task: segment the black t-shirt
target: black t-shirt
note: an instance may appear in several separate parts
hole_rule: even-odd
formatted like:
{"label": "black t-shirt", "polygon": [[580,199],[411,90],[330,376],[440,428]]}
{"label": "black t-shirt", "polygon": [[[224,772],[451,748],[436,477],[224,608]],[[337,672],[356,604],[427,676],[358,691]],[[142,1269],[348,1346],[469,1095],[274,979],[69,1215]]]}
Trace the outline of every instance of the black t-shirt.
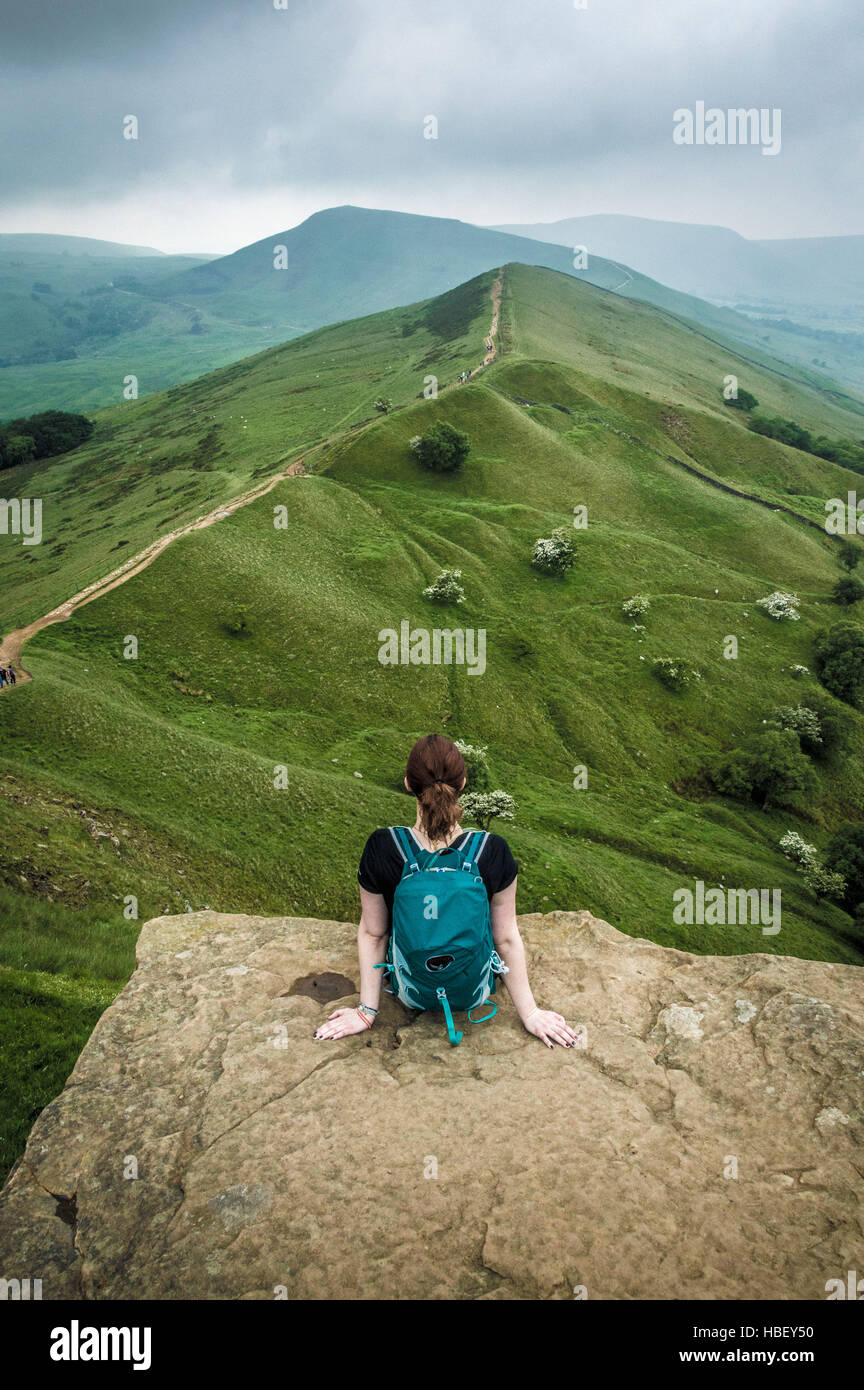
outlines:
{"label": "black t-shirt", "polygon": [[[374,831],[368,839],[362,855],[358,872],[358,883],[367,891],[384,895],[388,913],[392,911],[394,891],[401,878],[404,865],[402,853],[392,832],[389,828]],[[518,866],[506,841],[500,836],[489,833],[479,855],[477,866],[491,902],[493,895],[509,887],[517,876]],[[463,849],[473,830],[467,829],[453,842],[454,848]]]}

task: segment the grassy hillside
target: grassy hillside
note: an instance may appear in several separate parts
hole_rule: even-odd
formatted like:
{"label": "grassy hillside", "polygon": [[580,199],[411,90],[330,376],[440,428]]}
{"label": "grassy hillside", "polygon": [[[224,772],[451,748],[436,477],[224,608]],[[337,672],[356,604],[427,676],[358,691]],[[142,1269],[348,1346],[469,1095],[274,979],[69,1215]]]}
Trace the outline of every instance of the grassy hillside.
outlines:
{"label": "grassy hillside", "polygon": [[[784,359],[822,371],[858,389],[864,369],[864,236],[855,236],[751,241],[725,227],[673,222],[629,216],[600,214],[537,225],[498,226],[497,230],[558,245],[584,245],[606,258],[638,269],[664,286],[737,311],[726,323],[725,331]],[[690,315],[703,323],[708,322],[698,311]]]}
{"label": "grassy hillside", "polygon": [[44,613],[109,572],[153,540],[271,476],[310,447],[373,418],[376,397],[384,395],[401,405],[423,393],[425,376],[434,372],[443,385],[482,359],[482,340],[490,318],[488,295],[492,274],[437,301],[439,318],[421,304],[322,330],[203,377],[194,383],[93,414],[96,430],[87,445],[59,459],[7,470],[2,474],[5,496],[42,497],[44,544],[26,549],[6,538],[0,539],[0,631],[20,625]]}
{"label": "grassy hillside", "polygon": [[[489,275],[439,301],[329,329],[131,409],[113,455],[100,438],[63,465],[64,506],[111,482],[112,459],[150,448],[157,429],[171,485],[189,473],[193,453],[218,464],[212,485],[236,489],[328,430],[328,445],[308,458],[309,475],[284,479],[266,496],[170,546],[150,568],[32,640],[24,651],[34,681],[0,698],[0,869],[9,905],[0,942],[7,1015],[19,1075],[7,1119],[7,1155],[16,1153],[33,1111],[60,1085],[92,1019],[129,968],[135,925],[122,911],[134,894],[139,917],[197,907],[342,917],[356,916],[356,861],[370,828],[413,816],[400,782],[406,753],[416,735],[434,730],[488,745],[494,783],[517,797],[517,821],[503,828],[520,862],[520,911],[587,907],[625,931],[698,952],[765,951],[862,963],[864,947],[848,914],[815,898],[776,847],[789,827],[821,846],[838,820],[863,815],[864,718],[838,705],[847,727],[843,752],[819,765],[819,793],[804,809],[765,811],[715,795],[704,773],[708,761],[755,729],[774,707],[804,701],[816,682],[793,680],[789,666],[812,663],[812,635],[839,615],[828,594],[839,572],[835,545],[816,524],[822,501],[855,486],[856,476],[752,433],[721,401],[722,376],[733,370],[766,407],[832,434],[859,434],[863,406],[754,366],[659,312],[547,270],[505,268],[498,360],[470,384],[418,400],[424,374],[439,369],[442,382],[480,358],[491,313]],[[783,891],[783,931],[764,937],[758,927],[676,926],[671,893],[696,881]],[[143,507],[88,537],[74,533],[96,510],[81,503],[53,571],[30,562],[38,598],[11,589],[15,621],[57,600],[62,584],[97,570],[117,526],[138,543],[153,532]],[[406,620],[416,626],[485,629],[488,668],[380,665],[379,633]],[[473,449],[461,477],[421,472],[407,444],[439,419],[467,432]],[[539,576],[529,563],[534,539],[570,522],[578,504],[589,508],[576,565],[565,580]],[[653,658],[683,655],[702,677],[683,695],[667,691],[650,672]],[[465,605],[430,606],[421,591],[444,566],[462,569]],[[779,586],[802,595],[800,623],[773,623],[754,602]],[[622,618],[621,602],[638,591],[651,597],[643,634]],[[226,463],[216,461],[192,410],[217,415]],[[353,429],[382,392],[399,408]],[[726,635],[739,637],[739,659],[722,658]],[[588,767],[588,789],[573,790],[575,766]],[[138,638],[138,659],[123,659],[127,636]],[[57,1035],[45,1042],[44,1018],[57,1015]],[[241,442],[228,424],[241,419],[252,434]]]}
{"label": "grassy hillside", "polygon": [[[720,337],[745,342],[760,361],[770,352],[813,362],[805,340],[751,323],[748,318],[640,274],[640,263],[591,254],[585,270],[573,268],[573,240],[555,245],[447,219],[347,206],[323,210],[293,229],[280,231],[224,257],[132,256],[123,259],[95,253],[91,258],[63,254],[51,243],[38,253],[5,253],[0,243],[0,335],[0,419],[48,408],[93,409],[120,401],[126,374],[136,374],[141,396],[164,390],[319,327],[437,296],[497,266],[513,261],[546,267],[666,310],[683,322],[693,321]],[[843,353],[831,355],[830,367],[843,366]],[[826,380],[810,366],[813,382]]]}

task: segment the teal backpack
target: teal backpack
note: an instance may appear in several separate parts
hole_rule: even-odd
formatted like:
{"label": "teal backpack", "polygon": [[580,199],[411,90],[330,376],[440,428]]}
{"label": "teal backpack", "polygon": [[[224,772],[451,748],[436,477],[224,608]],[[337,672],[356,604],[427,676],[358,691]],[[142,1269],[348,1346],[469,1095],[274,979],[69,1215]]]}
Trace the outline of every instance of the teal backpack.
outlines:
{"label": "teal backpack", "polygon": [[488,895],[476,866],[488,838],[488,832],[472,831],[460,850],[453,846],[437,851],[422,850],[406,827],[389,827],[403,860],[402,876],[394,892],[390,937],[385,962],[375,967],[389,972],[392,991],[404,1005],[414,1010],[444,1012],[450,1044],[457,1047],[464,1034],[455,1030],[451,1010],[467,1011],[471,1023],[487,1022],[497,1011],[496,1003],[482,1018],[471,1018],[471,1012],[487,1002],[496,989],[496,977],[508,971],[494,949]]}

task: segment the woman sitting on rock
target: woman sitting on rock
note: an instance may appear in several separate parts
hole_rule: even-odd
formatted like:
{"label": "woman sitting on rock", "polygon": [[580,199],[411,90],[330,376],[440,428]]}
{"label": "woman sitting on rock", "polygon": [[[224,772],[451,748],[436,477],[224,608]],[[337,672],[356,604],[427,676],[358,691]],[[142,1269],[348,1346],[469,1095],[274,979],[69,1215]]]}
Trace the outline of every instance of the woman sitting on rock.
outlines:
{"label": "woman sitting on rock", "polygon": [[[537,1007],[528,981],[524,948],[516,920],[517,865],[504,838],[461,828],[458,798],[466,783],[465,762],[455,743],[437,733],[416,742],[407,761],[405,786],[418,800],[414,828],[376,829],[366,843],[358,873],[362,912],[358,935],[360,1002],[356,1008],[339,1008],[314,1032],[315,1039],[336,1039],[372,1028],[379,1009],[382,974],[389,972],[394,991],[409,1007],[439,1009],[445,1013],[451,1043],[457,1043],[463,1035],[455,1032],[450,1007],[458,1009],[488,1008],[495,975],[503,975],[511,998],[525,1029],[549,1046],[573,1047],[577,1036],[560,1014]],[[395,896],[398,930],[390,941]],[[448,869],[461,877],[449,880]],[[472,978],[472,963],[480,964]]]}

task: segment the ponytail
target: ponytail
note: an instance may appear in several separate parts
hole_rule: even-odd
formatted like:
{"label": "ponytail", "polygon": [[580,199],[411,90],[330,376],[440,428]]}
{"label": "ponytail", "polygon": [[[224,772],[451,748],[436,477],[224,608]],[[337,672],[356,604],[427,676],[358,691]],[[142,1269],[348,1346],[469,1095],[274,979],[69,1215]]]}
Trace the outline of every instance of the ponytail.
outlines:
{"label": "ponytail", "polygon": [[454,742],[438,734],[419,739],[410,752],[406,770],[406,782],[417,799],[421,827],[432,844],[447,838],[461,816],[458,798],[465,776],[465,761]]}

